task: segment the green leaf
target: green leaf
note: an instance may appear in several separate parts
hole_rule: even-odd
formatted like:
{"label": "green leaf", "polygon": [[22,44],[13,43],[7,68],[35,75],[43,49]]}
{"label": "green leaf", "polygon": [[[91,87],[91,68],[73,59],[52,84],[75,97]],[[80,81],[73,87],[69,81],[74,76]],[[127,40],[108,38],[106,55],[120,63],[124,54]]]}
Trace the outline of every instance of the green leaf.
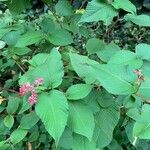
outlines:
{"label": "green leaf", "polygon": [[133,120],[129,120],[131,121],[128,121],[128,123],[125,127],[125,130],[128,138],[131,143],[133,144],[134,140],[133,133],[134,122],[135,123]]}
{"label": "green leaf", "polygon": [[138,94],[148,101],[150,102],[150,79],[148,78],[146,78],[142,83],[138,91]]}
{"label": "green leaf", "polygon": [[[51,54],[41,53],[34,56],[30,63],[34,65],[33,68],[23,75],[20,80],[20,84],[22,84],[28,82],[33,83],[35,79],[39,78],[40,77],[44,79],[44,87],[55,88],[59,86],[61,84],[63,75],[64,75],[63,66],[63,64],[61,60],[61,56],[59,52],[56,48],[53,48],[50,53]],[[42,71],[43,70],[45,71]]]}
{"label": "green leaf", "polygon": [[51,136],[55,139],[55,140],[57,144],[63,132],[67,123],[68,113],[68,106],[66,97],[61,92],[56,90],[53,90],[49,93],[44,93],[39,95],[38,102],[35,108],[35,110],[37,114],[44,124],[46,129]]}
{"label": "green leaf", "polygon": [[69,114],[68,125],[71,129],[74,132],[82,135],[86,137],[90,140],[92,139],[94,128],[95,127],[93,114],[91,110],[90,110],[88,106],[84,105],[79,102],[75,101],[77,102],[69,102]]}
{"label": "green leaf", "polygon": [[12,28],[0,28],[0,37],[1,39],[4,35],[12,30]]}
{"label": "green leaf", "polygon": [[[55,21],[51,18],[43,18],[43,19],[40,25],[41,25],[42,31],[45,33],[51,33],[55,30],[57,29],[56,22],[53,22]],[[52,31],[52,29],[53,29],[53,30]]]}
{"label": "green leaf", "polygon": [[0,148],[3,150],[10,150],[11,148],[11,144],[7,144],[7,140],[3,141],[1,141],[0,144]]}
{"label": "green leaf", "polygon": [[68,45],[72,43],[73,43],[73,39],[71,35],[67,30],[61,29],[60,30],[56,30],[52,33],[47,36],[49,37],[47,37],[50,42],[55,45],[62,46]]}
{"label": "green leaf", "polygon": [[68,99],[72,100],[76,100],[81,99],[85,97],[89,94],[92,89],[92,86],[87,84],[75,84],[77,85],[73,85],[70,87],[69,88],[66,92],[66,95]]}
{"label": "green leaf", "polygon": [[142,43],[141,43],[137,45],[136,48],[136,53],[139,58],[147,60],[150,60],[150,45]]}
{"label": "green leaf", "polygon": [[134,120],[136,120],[139,116],[139,112],[138,108],[131,108],[127,111],[126,115],[133,119]]}
{"label": "green leaf", "polygon": [[32,51],[27,47],[19,47],[21,48],[17,47],[14,47],[11,49],[13,52],[14,53],[17,55],[22,56]]}
{"label": "green leaf", "polygon": [[134,93],[135,91],[134,87],[129,83],[123,79],[122,74],[119,74],[119,69],[116,74],[111,67],[113,66],[103,64],[103,65],[100,64],[95,61],[89,59],[88,57],[75,54],[70,54],[71,62],[71,64],[78,75],[82,78],[88,83],[100,82],[101,85],[109,92],[113,94],[124,95],[126,95]]}
{"label": "green leaf", "polygon": [[18,47],[26,47],[26,46],[34,44],[42,40],[43,38],[43,36],[41,32],[39,31],[28,31],[28,32],[22,35],[18,40],[15,46]]}
{"label": "green leaf", "polygon": [[[5,135],[9,133],[9,128],[7,128],[4,124],[4,120],[1,115],[0,120],[0,134],[2,138],[2,135]],[[1,140],[1,139],[0,138],[0,140]]]}
{"label": "green leaf", "polygon": [[142,110],[141,114],[138,119],[137,118],[135,125],[134,123],[133,133],[134,137],[137,137],[141,139],[150,139],[150,114],[149,116],[150,112],[150,106],[148,104],[144,104],[142,108]]}
{"label": "green leaf", "polygon": [[51,4],[52,2],[52,0],[43,0],[44,3]]}
{"label": "green leaf", "polygon": [[21,109],[20,109],[18,114],[21,114],[27,110],[32,107],[29,103],[28,100],[28,94],[26,97],[25,95],[22,99],[22,104]]}
{"label": "green leaf", "polygon": [[137,13],[136,12],[136,8],[135,5],[134,5],[129,1],[131,0],[122,0],[124,1],[120,0],[114,0],[112,4],[114,7],[114,8],[118,9],[122,9],[133,14]]}
{"label": "green leaf", "polygon": [[105,45],[106,44],[102,41],[96,38],[92,38],[88,40],[86,44],[86,48],[89,54],[93,54],[103,49],[104,49]]}
{"label": "green leaf", "polygon": [[28,141],[31,142],[36,142],[34,141],[38,140],[39,136],[39,132],[38,131],[34,131],[34,133],[33,131],[29,137]]}
{"label": "green leaf", "polygon": [[23,129],[29,129],[33,127],[39,120],[39,119],[35,112],[31,112],[31,113],[25,115],[21,118],[20,127]]}
{"label": "green leaf", "polygon": [[6,141],[0,141],[0,148],[1,148],[5,145]]}
{"label": "green leaf", "polygon": [[96,140],[98,148],[102,148],[106,146],[111,142],[113,135],[114,128],[115,128],[119,120],[119,117],[120,115],[118,107],[116,105],[112,105],[107,108],[101,108],[99,112],[95,115],[95,123],[96,123],[94,132],[94,136],[93,137],[95,142]]}
{"label": "green leaf", "polygon": [[66,127],[61,137],[58,145],[66,149],[71,149],[73,144],[73,140],[72,131],[68,128]]}
{"label": "green leaf", "polygon": [[130,21],[140,26],[150,26],[150,16],[146,15],[138,15],[128,14],[126,15],[125,16],[125,20]]}
{"label": "green leaf", "polygon": [[114,103],[114,99],[113,95],[109,94],[107,91],[103,90],[101,92],[97,92],[97,101],[101,107],[105,108],[108,107]]}
{"label": "green leaf", "polygon": [[142,72],[144,75],[145,76],[150,77],[150,66],[149,68],[150,64],[150,61],[144,61],[143,64],[142,69],[141,67]]}
{"label": "green leaf", "polygon": [[113,17],[117,16],[118,14],[118,12],[110,5],[102,2],[96,1],[98,0],[94,0],[90,2],[89,1],[87,6],[85,12],[82,17],[81,16],[80,22],[89,22],[100,21],[100,20],[104,22],[106,26],[107,25],[110,25],[112,21]]}
{"label": "green leaf", "polygon": [[100,64],[99,63],[93,60],[90,60],[88,57],[76,54],[74,54],[70,53],[71,64],[73,68],[79,76],[79,77],[83,78],[86,82],[86,83],[90,84],[96,82],[95,75],[92,73],[93,71],[92,65],[96,64]]}
{"label": "green leaf", "polygon": [[110,59],[108,63],[108,64],[113,65],[121,65],[119,66],[127,65],[131,64],[136,58],[136,54],[130,51],[125,50],[121,50],[121,51],[116,52]]}
{"label": "green leaf", "polygon": [[16,128],[18,129],[14,130],[10,136],[10,139],[13,144],[16,144],[22,141],[27,134],[27,130],[22,129],[20,128]]}
{"label": "green leaf", "polygon": [[8,45],[12,45],[12,46],[16,44],[16,43],[20,37],[21,35],[20,36],[21,32],[19,31],[11,31],[7,33],[3,36],[2,40],[3,38],[3,42],[4,40],[7,44]]}
{"label": "green leaf", "polygon": [[0,40],[0,50],[4,48],[6,45],[6,43],[5,42]]}
{"label": "green leaf", "polygon": [[73,139],[73,150],[96,150],[96,145],[93,141],[89,141],[86,137],[82,136],[83,135],[74,134]]}
{"label": "green leaf", "polygon": [[99,110],[99,105],[97,99],[98,101],[99,95],[98,96],[99,92],[96,92],[98,91],[93,89],[88,96],[83,99],[82,102],[86,104],[86,106],[87,104],[90,109],[91,111],[92,109],[93,114],[97,113]]}
{"label": "green leaf", "polygon": [[116,55],[114,54],[120,50],[120,49],[115,43],[111,42],[111,43],[107,45],[106,44],[104,48],[99,51],[97,51],[97,54],[100,59],[105,62],[108,62],[113,55]]}
{"label": "green leaf", "polygon": [[17,97],[9,97],[8,105],[7,105],[6,109],[9,115],[10,114],[14,114],[17,110],[19,106],[19,101],[21,100]]}
{"label": "green leaf", "polygon": [[6,0],[9,2],[6,3],[10,11],[13,15],[18,15],[19,14],[27,8],[30,4],[30,0],[8,0],[10,1]]}
{"label": "green leaf", "polygon": [[13,126],[14,122],[14,119],[12,115],[8,115],[4,118],[4,122],[5,126],[9,128],[9,129]]}
{"label": "green leaf", "polygon": [[73,11],[72,7],[68,1],[64,0],[59,0],[57,4],[55,6],[56,13],[60,16],[69,16],[73,15]]}

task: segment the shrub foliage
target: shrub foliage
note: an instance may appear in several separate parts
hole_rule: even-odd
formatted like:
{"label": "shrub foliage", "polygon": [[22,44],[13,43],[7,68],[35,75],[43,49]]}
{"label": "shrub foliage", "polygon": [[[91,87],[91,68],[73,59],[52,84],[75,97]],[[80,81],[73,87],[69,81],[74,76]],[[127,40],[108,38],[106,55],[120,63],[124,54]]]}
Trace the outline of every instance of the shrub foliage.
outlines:
{"label": "shrub foliage", "polygon": [[[147,14],[139,14],[134,4],[128,0],[105,0],[77,1],[61,0],[57,1],[47,0],[42,0],[40,8],[33,8],[33,0],[0,0],[2,10],[0,16],[0,78],[0,95],[0,149],[7,150],[41,149],[46,150],[50,149],[55,150],[100,150],[104,149],[109,150],[119,150],[123,149],[132,150],[136,149],[141,150],[150,149],[150,82],[150,51],[149,38],[150,16]],[[125,35],[119,35],[122,31]],[[130,42],[131,36],[134,41]],[[135,34],[138,30],[140,34]],[[119,40],[115,37],[120,36]]]}

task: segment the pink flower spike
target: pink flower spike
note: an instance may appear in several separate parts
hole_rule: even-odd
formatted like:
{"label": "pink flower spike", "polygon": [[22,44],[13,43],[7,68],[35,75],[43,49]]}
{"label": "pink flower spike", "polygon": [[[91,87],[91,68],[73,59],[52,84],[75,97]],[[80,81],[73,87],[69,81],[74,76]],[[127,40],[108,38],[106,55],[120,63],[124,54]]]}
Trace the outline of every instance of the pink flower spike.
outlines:
{"label": "pink flower spike", "polygon": [[37,93],[36,94],[33,90],[32,94],[28,99],[28,101],[30,105],[34,105],[37,101],[38,96]]}
{"label": "pink flower spike", "polygon": [[44,83],[44,79],[42,78],[37,78],[34,82],[34,84],[37,86],[45,84]]}
{"label": "pink flower spike", "polygon": [[19,91],[19,95],[22,96],[26,95],[26,94],[34,89],[34,86],[29,83],[25,83],[27,84],[23,84],[20,88]]}

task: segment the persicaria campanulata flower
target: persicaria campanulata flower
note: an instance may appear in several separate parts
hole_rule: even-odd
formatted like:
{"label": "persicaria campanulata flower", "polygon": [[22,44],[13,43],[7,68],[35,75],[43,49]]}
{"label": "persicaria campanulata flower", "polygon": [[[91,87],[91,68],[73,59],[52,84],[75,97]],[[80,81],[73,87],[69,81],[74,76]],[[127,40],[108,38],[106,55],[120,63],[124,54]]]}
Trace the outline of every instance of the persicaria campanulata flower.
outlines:
{"label": "persicaria campanulata flower", "polygon": [[20,96],[25,96],[23,95],[29,94],[27,93],[31,91],[35,88],[34,87],[32,84],[28,83],[25,84],[24,84],[19,88],[19,92]]}
{"label": "persicaria campanulata flower", "polygon": [[22,85],[19,89],[19,94],[20,96],[24,96],[28,94],[29,92],[31,94],[28,99],[29,104],[32,105],[36,103],[38,98],[38,96],[36,92],[35,93],[35,89],[36,87],[44,84],[44,79],[42,78],[37,78],[34,82],[33,84],[27,83]]}
{"label": "persicaria campanulata flower", "polygon": [[36,92],[34,90],[33,92],[32,90],[31,95],[28,99],[29,104],[32,105],[36,103],[37,101],[38,96]]}
{"label": "persicaria campanulata flower", "polygon": [[39,85],[43,85],[44,81],[44,79],[43,78],[39,78],[34,81],[34,85],[39,86]]}

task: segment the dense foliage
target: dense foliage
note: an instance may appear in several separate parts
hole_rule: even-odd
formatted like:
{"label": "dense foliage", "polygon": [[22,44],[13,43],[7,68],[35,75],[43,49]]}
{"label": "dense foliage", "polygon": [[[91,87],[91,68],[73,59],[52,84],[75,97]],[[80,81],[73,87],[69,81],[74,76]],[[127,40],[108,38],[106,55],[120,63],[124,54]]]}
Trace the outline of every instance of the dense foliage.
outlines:
{"label": "dense foliage", "polygon": [[111,150],[150,150],[150,144],[150,65],[150,17],[148,12],[149,8],[149,1],[145,0],[142,4],[146,11],[142,11],[137,6],[137,1],[123,0],[64,0],[55,1],[49,0],[38,1],[32,0],[0,0],[0,79],[0,150],[33,150],[31,149],[44,150]]}

